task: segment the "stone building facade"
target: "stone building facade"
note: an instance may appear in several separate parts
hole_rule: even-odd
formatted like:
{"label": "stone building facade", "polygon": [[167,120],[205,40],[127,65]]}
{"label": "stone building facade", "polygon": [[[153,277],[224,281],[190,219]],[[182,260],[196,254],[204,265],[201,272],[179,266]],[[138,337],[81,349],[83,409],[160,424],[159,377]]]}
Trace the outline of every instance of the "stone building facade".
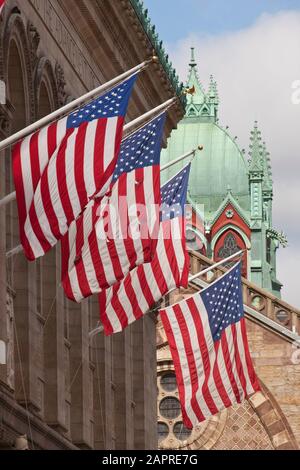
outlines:
{"label": "stone building facade", "polygon": [[[16,438],[26,434],[30,449],[146,449],[157,447],[156,422],[156,360],[155,319],[149,315],[122,333],[109,339],[100,334],[89,341],[89,331],[97,325],[99,316],[97,300],[92,298],[78,305],[65,300],[60,284],[60,249],[59,245],[40,260],[29,264],[22,254],[12,255],[11,250],[19,244],[17,205],[13,202],[0,210],[0,340],[6,344],[6,364],[0,365],[0,447],[6,449],[13,448]],[[0,24],[0,77],[7,84],[7,104],[0,107],[0,138],[3,139],[68,102],[150,57],[154,48],[159,58],[159,63],[144,71],[138,81],[129,108],[128,119],[131,120],[181,92],[177,77],[140,1],[134,0],[7,0]],[[14,191],[11,166],[11,149],[6,149],[0,157],[0,198]],[[183,115],[183,105],[179,102],[168,112],[165,139]]]}

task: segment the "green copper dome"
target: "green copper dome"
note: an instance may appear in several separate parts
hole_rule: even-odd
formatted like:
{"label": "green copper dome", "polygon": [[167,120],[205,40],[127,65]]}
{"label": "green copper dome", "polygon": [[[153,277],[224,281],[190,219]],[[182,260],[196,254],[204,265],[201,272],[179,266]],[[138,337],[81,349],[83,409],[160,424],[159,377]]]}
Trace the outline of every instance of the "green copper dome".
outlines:
{"label": "green copper dome", "polygon": [[[217,125],[218,98],[216,84],[211,76],[209,90],[206,94],[198,78],[193,49],[187,86],[196,88],[193,96],[188,95],[188,101],[185,118],[179,123],[177,129],[173,131],[168,141],[167,148],[162,151],[162,164],[166,163],[195,148],[199,145],[204,145],[204,150],[197,155],[192,164],[189,188],[189,194],[194,203],[204,204],[205,214],[206,219],[217,210],[227,194],[230,187],[240,205],[244,210],[248,211],[250,206],[249,193],[248,165],[243,154],[226,130]],[[187,163],[183,162],[163,172],[162,177],[164,182]]]}

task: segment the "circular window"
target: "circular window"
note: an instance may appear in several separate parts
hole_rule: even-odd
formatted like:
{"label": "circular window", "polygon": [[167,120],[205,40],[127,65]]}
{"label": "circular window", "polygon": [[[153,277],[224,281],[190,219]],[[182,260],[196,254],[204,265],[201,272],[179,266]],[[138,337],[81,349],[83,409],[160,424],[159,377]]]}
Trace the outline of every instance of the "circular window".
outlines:
{"label": "circular window", "polygon": [[170,392],[174,391],[178,388],[177,387],[176,377],[174,373],[169,373],[164,375],[163,375],[160,382],[162,387],[165,391]]}
{"label": "circular window", "polygon": [[164,423],[160,422],[158,422],[158,441],[160,442],[164,440],[169,434],[169,430],[168,426]]}
{"label": "circular window", "polygon": [[278,310],[276,313],[276,317],[278,321],[284,325],[287,325],[289,321],[289,316],[288,312],[287,312],[283,310]]}
{"label": "circular window", "polygon": [[179,422],[174,425],[174,429],[173,430],[174,434],[178,440],[184,441],[188,439],[192,433],[192,430],[187,429],[182,422]]}
{"label": "circular window", "polygon": [[159,405],[160,412],[163,417],[168,419],[172,419],[176,418],[180,415],[181,411],[180,403],[178,399],[173,397],[167,397],[161,401],[160,406]]}

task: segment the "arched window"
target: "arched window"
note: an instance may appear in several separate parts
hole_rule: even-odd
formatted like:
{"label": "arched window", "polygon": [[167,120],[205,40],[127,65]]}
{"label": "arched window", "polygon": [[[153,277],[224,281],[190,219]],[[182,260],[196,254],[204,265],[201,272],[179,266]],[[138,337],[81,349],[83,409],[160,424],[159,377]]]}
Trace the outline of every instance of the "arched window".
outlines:
{"label": "arched window", "polygon": [[[214,257],[216,262],[226,258],[246,248],[245,242],[244,241],[240,234],[235,231],[230,229],[223,233],[218,239],[215,245],[214,253],[215,253]],[[247,277],[247,255],[246,250],[242,258],[242,273],[243,277]],[[224,264],[225,267],[230,268],[237,262],[234,260]]]}

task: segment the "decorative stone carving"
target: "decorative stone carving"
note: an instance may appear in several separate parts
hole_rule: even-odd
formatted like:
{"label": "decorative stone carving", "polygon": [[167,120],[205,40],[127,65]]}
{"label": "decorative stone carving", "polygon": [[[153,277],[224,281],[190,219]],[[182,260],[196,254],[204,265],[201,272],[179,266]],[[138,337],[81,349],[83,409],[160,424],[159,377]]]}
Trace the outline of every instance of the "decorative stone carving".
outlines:
{"label": "decorative stone carving", "polygon": [[63,68],[59,65],[61,64],[56,63],[55,68],[55,73],[57,82],[58,96],[59,105],[62,106],[65,104],[67,95],[65,91],[65,87],[66,83]]}
{"label": "decorative stone carving", "polygon": [[37,51],[40,41],[40,35],[37,30],[35,26],[31,23],[28,23],[27,30],[28,39],[30,48],[32,67],[34,69],[37,63],[38,59],[37,55]]}

